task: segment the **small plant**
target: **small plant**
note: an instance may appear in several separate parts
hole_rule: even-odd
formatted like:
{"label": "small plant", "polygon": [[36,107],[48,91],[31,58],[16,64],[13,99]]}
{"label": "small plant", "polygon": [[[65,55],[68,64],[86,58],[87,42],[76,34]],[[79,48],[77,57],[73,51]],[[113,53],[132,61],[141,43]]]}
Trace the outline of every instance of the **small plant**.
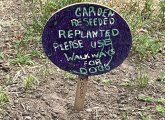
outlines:
{"label": "small plant", "polygon": [[148,84],[149,79],[147,75],[143,74],[141,74],[138,78],[138,83],[141,88],[142,86],[142,88],[147,86]]}
{"label": "small plant", "polygon": [[151,96],[139,96],[138,99],[142,101],[149,102],[155,102],[164,104],[165,102],[165,98],[155,98]]}
{"label": "small plant", "polygon": [[11,84],[13,83],[13,82],[11,77],[8,73],[5,77],[5,84],[8,84],[6,85]]}
{"label": "small plant", "polygon": [[15,58],[11,59],[10,63],[14,65],[19,64],[33,65],[35,64],[32,59],[31,55],[30,54],[26,54],[22,52],[20,53],[18,53]]}
{"label": "small plant", "polygon": [[7,102],[9,101],[9,97],[6,90],[1,86],[0,87],[0,105],[2,105]]}
{"label": "small plant", "polygon": [[101,78],[99,77],[93,76],[93,80],[99,82],[101,81]]}
{"label": "small plant", "polygon": [[67,72],[64,72],[64,79],[74,80],[75,78],[75,76]]}
{"label": "small plant", "polygon": [[138,99],[146,102],[154,102],[155,100],[156,99],[150,96],[143,96],[141,97],[140,95]]}
{"label": "small plant", "polygon": [[151,37],[147,34],[142,34],[144,35],[140,35],[140,36],[135,38],[133,52],[135,53],[132,53],[138,55],[137,57],[137,59],[138,57],[141,62],[142,60],[147,58],[148,56],[152,55],[156,55],[159,51],[162,45],[160,42]]}
{"label": "small plant", "polygon": [[165,108],[160,105],[157,105],[156,108],[156,110],[158,113],[165,114]]}
{"label": "small plant", "polygon": [[101,82],[105,84],[106,85],[107,85],[111,84],[111,80],[107,79],[101,79]]}
{"label": "small plant", "polygon": [[36,78],[34,76],[30,75],[29,75],[24,79],[23,83],[25,90],[29,89],[30,88],[34,85],[35,85],[36,81]]}
{"label": "small plant", "polygon": [[101,77],[93,76],[93,80],[99,82],[103,83],[103,84],[107,85],[111,84],[111,80],[109,79],[104,78],[106,77]]}
{"label": "small plant", "polygon": [[128,113],[127,112],[123,112],[122,115],[122,120],[128,120]]}
{"label": "small plant", "polygon": [[164,23],[165,21],[165,1],[163,0],[162,1],[161,0],[159,4],[160,8],[160,14],[159,15],[161,19],[161,22]]}
{"label": "small plant", "polygon": [[4,53],[2,52],[0,52],[0,59],[4,59]]}
{"label": "small plant", "polygon": [[160,82],[165,83],[165,71],[161,73],[160,78]]}
{"label": "small plant", "polygon": [[141,118],[141,120],[152,120],[151,116],[150,115],[148,116],[143,114],[145,113],[139,113]]}
{"label": "small plant", "polygon": [[120,85],[125,87],[129,87],[133,86],[133,83],[130,81],[123,81]]}
{"label": "small plant", "polygon": [[39,58],[45,58],[45,57],[41,51],[37,50],[32,50],[31,55],[34,59],[34,57]]}
{"label": "small plant", "polygon": [[[142,88],[146,87],[148,85],[149,79],[148,76],[144,73],[144,67],[142,63],[139,63],[139,60],[137,64],[137,68],[136,68],[138,72],[137,81],[139,86]],[[139,64],[138,63],[139,63]]]}
{"label": "small plant", "polygon": [[0,115],[5,113],[5,110],[2,108],[0,108]]}
{"label": "small plant", "polygon": [[153,2],[153,0],[145,0],[145,5],[142,11],[141,10],[141,15],[143,19],[144,20],[149,19],[151,15],[153,12],[152,8]]}

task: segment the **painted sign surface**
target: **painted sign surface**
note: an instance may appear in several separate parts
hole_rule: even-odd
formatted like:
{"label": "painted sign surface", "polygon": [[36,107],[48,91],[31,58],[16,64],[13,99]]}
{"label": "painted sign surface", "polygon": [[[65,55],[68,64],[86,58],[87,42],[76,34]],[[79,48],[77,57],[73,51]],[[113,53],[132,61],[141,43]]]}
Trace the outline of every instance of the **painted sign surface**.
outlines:
{"label": "painted sign surface", "polygon": [[91,75],[97,75],[105,73],[113,69],[121,64],[128,55],[131,48],[132,43],[132,39],[130,30],[128,25],[124,19],[117,13],[109,8],[99,5],[92,3],[83,3],[79,4],[76,4],[68,6],[62,9],[57,12],[50,18],[45,27],[43,32],[42,41],[43,47],[45,52],[48,57],[55,65],[64,70],[74,74],[90,76]]}

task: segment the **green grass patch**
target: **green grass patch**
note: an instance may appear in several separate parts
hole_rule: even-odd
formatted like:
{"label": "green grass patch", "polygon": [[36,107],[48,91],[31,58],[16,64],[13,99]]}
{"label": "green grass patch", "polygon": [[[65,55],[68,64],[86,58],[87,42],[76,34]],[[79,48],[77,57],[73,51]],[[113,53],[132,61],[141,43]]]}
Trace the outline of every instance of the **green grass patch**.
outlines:
{"label": "green grass patch", "polygon": [[161,73],[160,78],[159,78],[161,83],[165,83],[165,71]]}
{"label": "green grass patch", "polygon": [[165,115],[165,107],[160,106],[162,105],[157,105],[156,108],[155,108],[158,113],[163,114]]}
{"label": "green grass patch", "polygon": [[25,89],[26,90],[27,90],[31,88],[38,82],[36,78],[32,75],[31,74],[27,76],[26,76],[23,81],[23,85]]}
{"label": "green grass patch", "polygon": [[147,34],[145,34],[135,37],[134,41],[134,45],[135,45],[133,48],[134,55],[135,54],[137,54],[137,56],[140,60],[145,59],[149,56],[152,55],[154,56],[155,55],[158,53],[162,45],[162,43],[157,40],[155,40],[157,39],[150,36],[150,35],[146,33]]}
{"label": "green grass patch", "polygon": [[2,105],[7,102],[9,101],[9,97],[7,92],[5,88],[1,86],[0,87],[0,105]]}
{"label": "green grass patch", "polygon": [[139,113],[139,114],[141,118],[141,120],[153,120],[151,116],[150,115],[146,115],[143,113]]}
{"label": "green grass patch", "polygon": [[143,88],[147,86],[148,84],[149,79],[147,75],[143,74],[140,74],[137,79],[138,81],[138,85]]}
{"label": "green grass patch", "polygon": [[17,53],[15,57],[10,60],[10,63],[14,65],[15,65],[18,64],[16,65],[21,64],[30,65],[34,65],[35,63],[32,59],[31,54],[27,54],[22,52],[21,53]]}
{"label": "green grass patch", "polygon": [[4,58],[4,53],[2,52],[0,52],[0,60],[3,60]]}
{"label": "green grass patch", "polygon": [[159,16],[161,20],[161,24],[162,22],[164,25],[165,19],[165,1],[163,0],[162,1],[161,0],[159,4],[160,8],[160,11]]}
{"label": "green grass patch", "polygon": [[162,104],[165,103],[165,98],[155,98],[151,96],[139,96],[138,99],[139,100],[147,102],[151,102],[162,103]]}

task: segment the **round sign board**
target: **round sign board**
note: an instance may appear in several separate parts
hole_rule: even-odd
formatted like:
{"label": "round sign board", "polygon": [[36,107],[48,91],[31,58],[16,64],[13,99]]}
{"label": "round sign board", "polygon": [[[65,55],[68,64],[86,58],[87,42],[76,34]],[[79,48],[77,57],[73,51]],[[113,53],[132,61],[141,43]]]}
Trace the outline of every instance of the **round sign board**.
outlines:
{"label": "round sign board", "polygon": [[42,42],[44,50],[49,59],[57,66],[62,69],[71,73],[79,75],[84,75],[86,76],[103,74],[113,69],[121,64],[125,59],[128,55],[131,48],[132,42],[131,32],[129,27],[125,20],[117,13],[113,10],[107,7],[100,5],[92,3],[79,3],[77,4],[73,4],[61,9],[54,14],[48,21],[44,29],[42,37]]}

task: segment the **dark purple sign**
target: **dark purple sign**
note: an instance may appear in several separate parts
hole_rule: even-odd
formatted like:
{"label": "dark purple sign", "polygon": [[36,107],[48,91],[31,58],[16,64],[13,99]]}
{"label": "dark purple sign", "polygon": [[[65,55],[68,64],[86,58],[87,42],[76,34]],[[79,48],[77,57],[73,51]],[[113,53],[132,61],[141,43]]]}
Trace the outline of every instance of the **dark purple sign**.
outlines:
{"label": "dark purple sign", "polygon": [[42,41],[43,47],[46,54],[51,61],[60,68],[64,70],[74,74],[90,76],[91,75],[97,75],[105,73],[113,69],[121,64],[125,59],[128,55],[131,48],[132,43],[132,39],[130,29],[126,22],[119,14],[107,7],[99,5],[92,3],[79,3],[81,4],[76,4],[68,6],[62,9],[57,12],[50,18],[45,27],[43,32]]}

